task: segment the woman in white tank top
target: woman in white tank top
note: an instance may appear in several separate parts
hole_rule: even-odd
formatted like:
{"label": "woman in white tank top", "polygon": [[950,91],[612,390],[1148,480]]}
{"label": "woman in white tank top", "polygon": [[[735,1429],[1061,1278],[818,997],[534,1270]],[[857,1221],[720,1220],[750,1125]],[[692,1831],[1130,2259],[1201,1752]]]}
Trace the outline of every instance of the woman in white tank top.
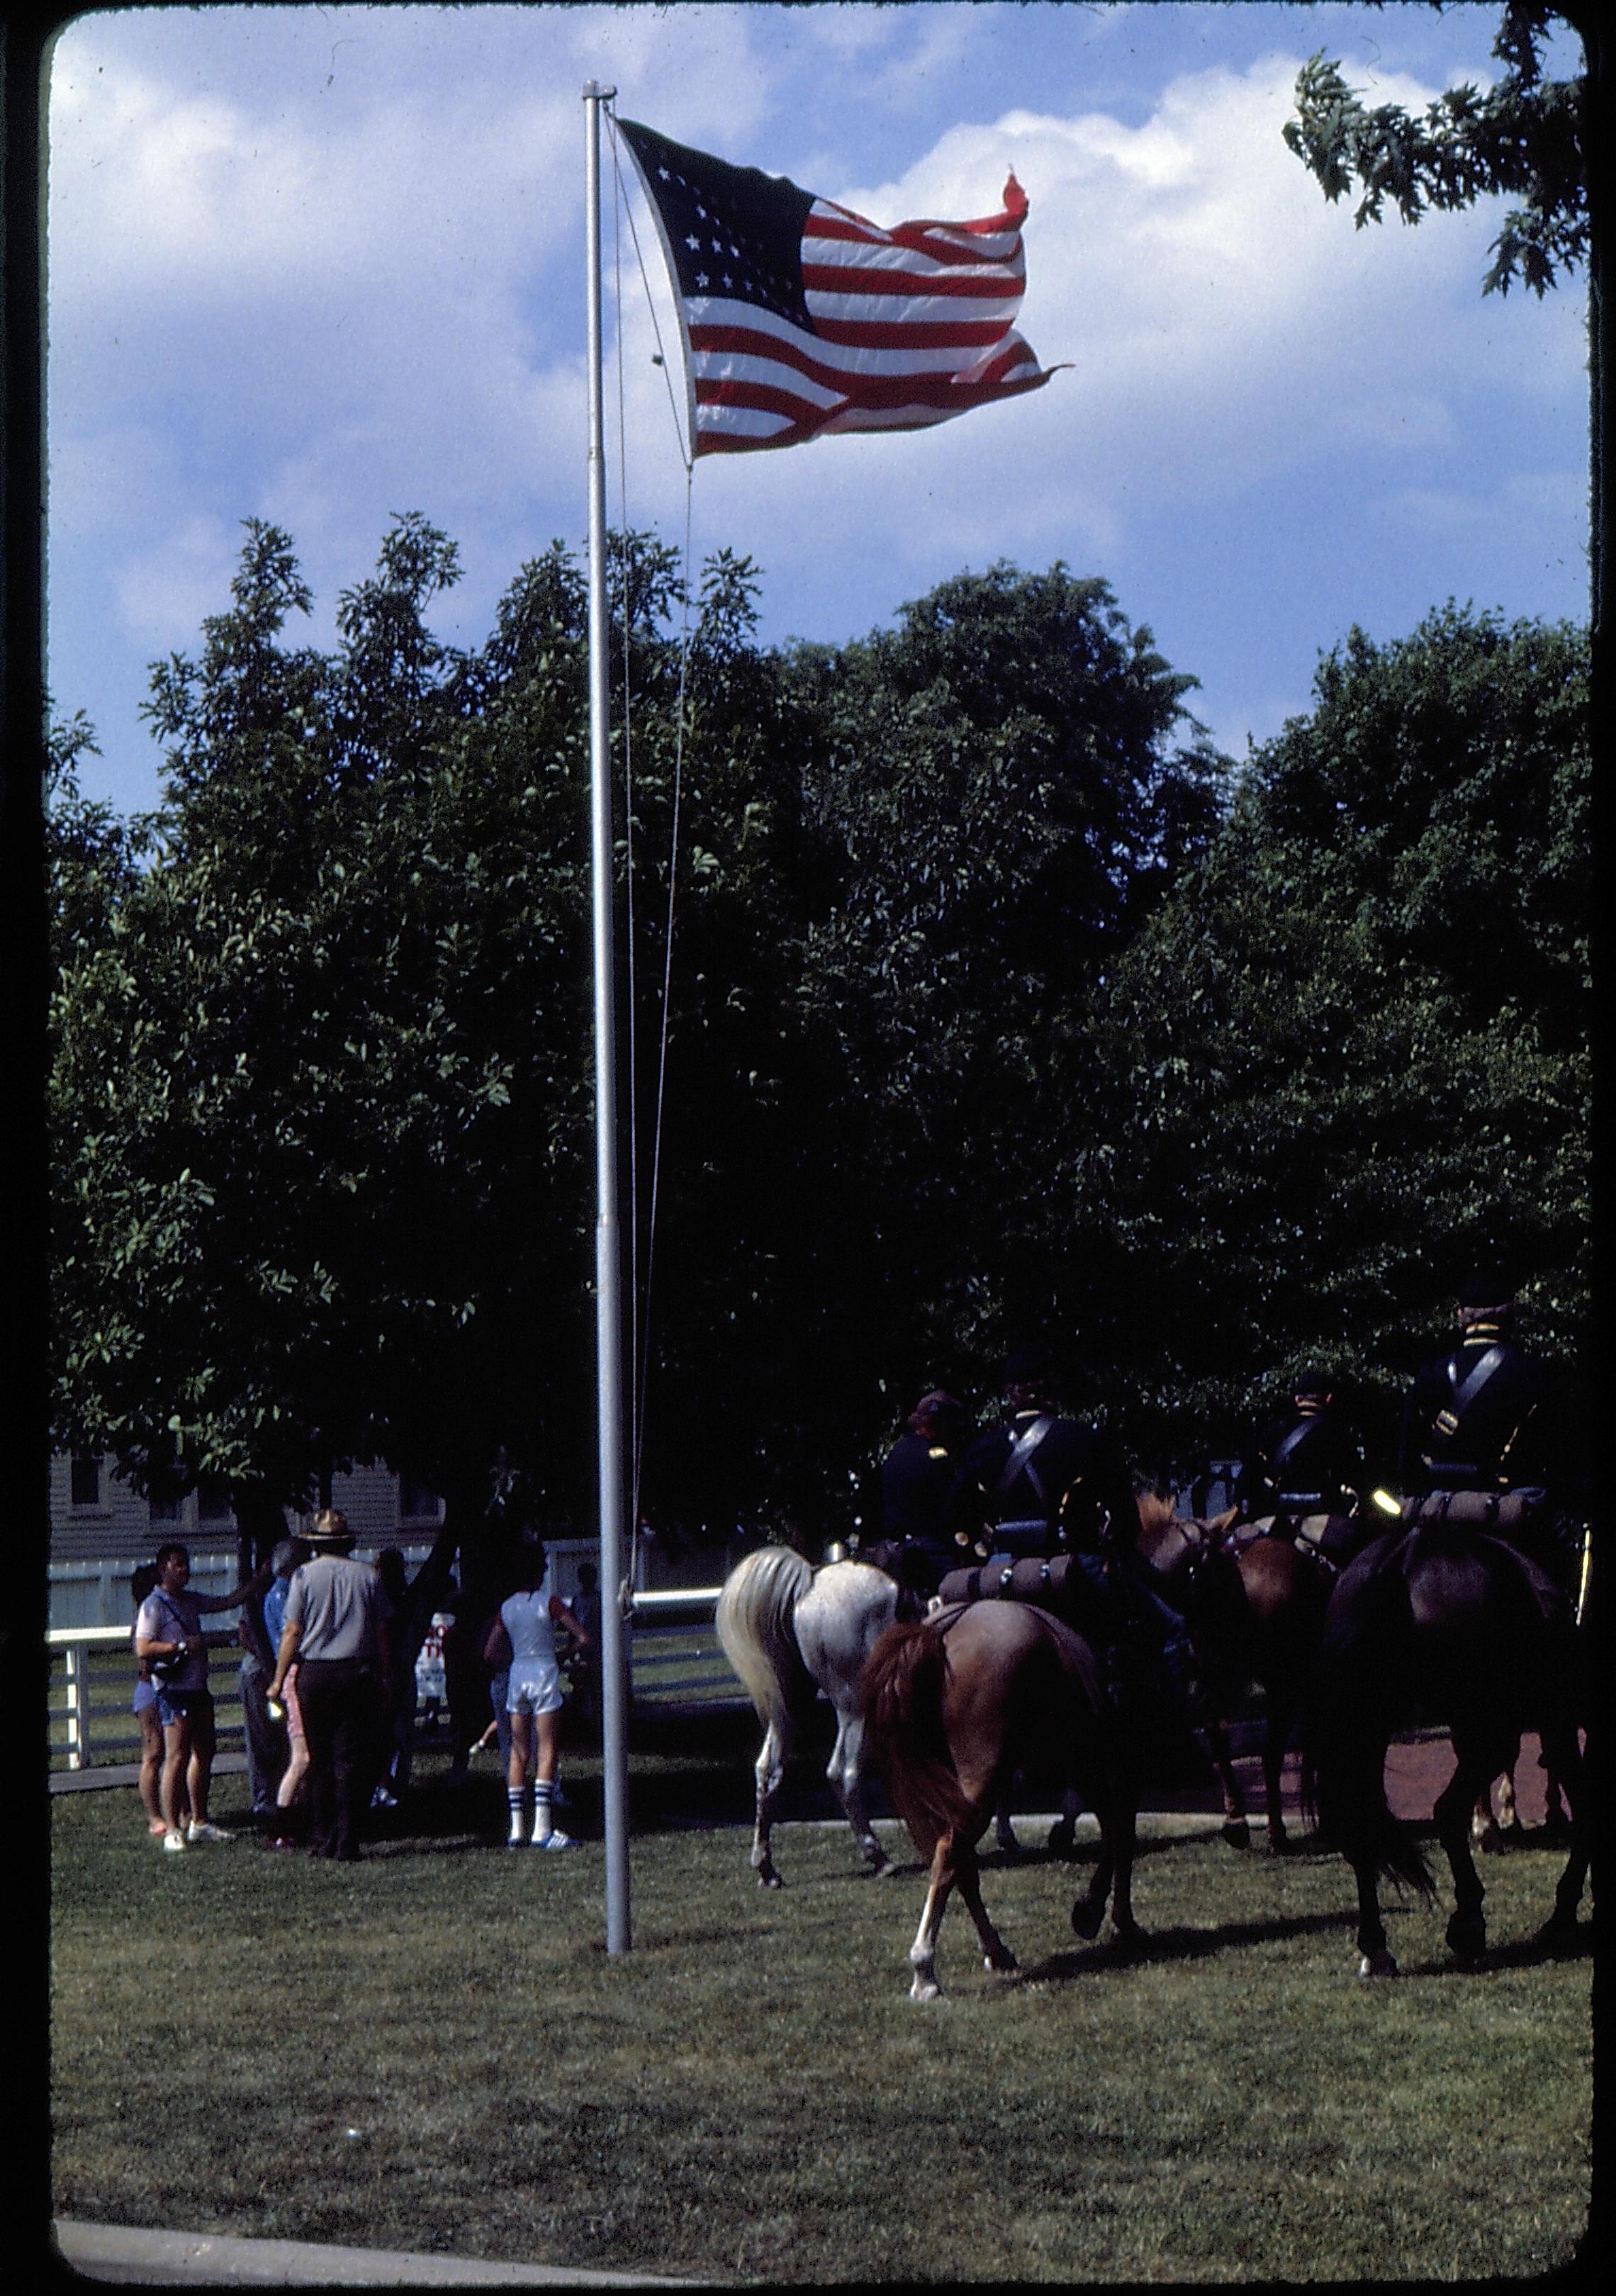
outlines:
{"label": "woman in white tank top", "polygon": [[[507,1844],[558,1850],[577,1846],[572,1838],[554,1827],[553,1815],[558,1751],[557,1715],[563,1702],[554,1640],[557,1626],[565,1629],[578,1647],[587,1645],[588,1636],[571,1611],[549,1589],[546,1553],[541,1542],[534,1538],[523,1540],[524,1584],[506,1598],[487,1636],[482,1657],[490,1666],[510,1668],[506,1703],[511,1720],[511,1745],[506,1787],[511,1825]],[[529,1808],[533,1814],[530,1834],[525,1823]]]}

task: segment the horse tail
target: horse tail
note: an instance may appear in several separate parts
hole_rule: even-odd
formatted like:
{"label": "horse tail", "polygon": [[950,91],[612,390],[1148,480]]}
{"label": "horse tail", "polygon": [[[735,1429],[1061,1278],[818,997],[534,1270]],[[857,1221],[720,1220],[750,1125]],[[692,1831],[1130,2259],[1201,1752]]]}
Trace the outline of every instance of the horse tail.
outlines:
{"label": "horse tail", "polygon": [[792,1548],[771,1545],[746,1555],[727,1577],[719,1593],[714,1623],[724,1654],[742,1682],[765,1727],[785,1727],[793,1709],[801,1707],[811,1695],[813,1685],[804,1665],[792,1622],[796,1605],[813,1581],[812,1567]]}
{"label": "horse tail", "polygon": [[954,1831],[966,1817],[969,1808],[952,1761],[942,1721],[942,1697],[948,1665],[944,1636],[933,1623],[925,1621],[894,1623],[876,1643],[864,1670],[862,1702],[866,1736],[897,1808],[921,1853],[929,1857],[941,1834]]}
{"label": "horse tail", "polygon": [[1324,1841],[1351,1860],[1369,1860],[1382,1879],[1413,1890],[1427,1902],[1435,1895],[1431,1874],[1415,1836],[1392,1813],[1385,1793],[1384,1764],[1389,1731],[1375,1717],[1384,1710],[1373,1677],[1366,1678],[1361,1661],[1354,1665],[1350,1620],[1346,1632],[1331,1636],[1317,1661],[1303,1718],[1300,1796],[1304,1816]]}

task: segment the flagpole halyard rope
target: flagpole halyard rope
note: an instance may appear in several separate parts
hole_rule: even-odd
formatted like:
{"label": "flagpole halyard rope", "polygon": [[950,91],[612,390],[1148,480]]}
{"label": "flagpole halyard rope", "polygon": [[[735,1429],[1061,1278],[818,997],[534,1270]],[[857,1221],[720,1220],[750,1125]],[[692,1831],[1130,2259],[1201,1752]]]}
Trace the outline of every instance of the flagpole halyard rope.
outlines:
{"label": "flagpole halyard rope", "polygon": [[637,1579],[646,1390],[649,1380],[651,1306],[670,1027],[670,994],[677,881],[677,857],[692,631],[690,624],[693,458],[686,448],[634,215],[624,185],[615,119],[609,104],[605,109],[611,144],[614,177],[614,261],[616,265],[619,503],[625,546],[628,532],[626,465],[626,412],[620,261],[620,217],[626,213],[673,415],[676,440],[685,475],[685,514],[681,584],[681,623],[658,1067],[652,1123],[651,1166],[643,1284],[639,1274],[637,1066],[634,1018],[636,977],[634,922],[631,743],[629,730],[629,626],[626,546],[623,570],[625,762],[628,878],[629,986],[631,1281],[631,1497],[628,1586]]}

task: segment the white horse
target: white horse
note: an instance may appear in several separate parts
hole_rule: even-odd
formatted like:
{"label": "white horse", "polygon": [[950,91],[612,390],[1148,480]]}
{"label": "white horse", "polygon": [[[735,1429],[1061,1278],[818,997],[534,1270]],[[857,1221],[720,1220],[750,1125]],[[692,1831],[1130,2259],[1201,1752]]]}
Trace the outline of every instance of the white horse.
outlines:
{"label": "white horse", "polygon": [[782,1887],[770,1849],[770,1819],[801,1720],[816,1687],[823,1689],[835,1711],[838,1732],[826,1774],[852,1828],[862,1858],[874,1873],[883,1871],[889,1861],[873,1830],[863,1800],[864,1744],[860,1685],[867,1656],[897,1614],[898,1587],[886,1574],[864,1562],[837,1562],[815,1570],[793,1549],[771,1545],[746,1555],[724,1581],[714,1621],[725,1655],[748,1692],[766,1732],[756,1766],[756,1820],[751,1861],[761,1887]]}

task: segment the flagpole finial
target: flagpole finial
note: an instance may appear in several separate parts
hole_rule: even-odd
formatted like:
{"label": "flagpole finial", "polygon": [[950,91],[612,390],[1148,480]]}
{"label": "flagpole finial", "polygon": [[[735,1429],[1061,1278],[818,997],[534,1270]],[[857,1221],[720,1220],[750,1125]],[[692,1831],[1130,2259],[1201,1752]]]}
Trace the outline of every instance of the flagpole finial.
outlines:
{"label": "flagpole finial", "polygon": [[617,93],[616,86],[610,86],[593,80],[585,83],[582,91],[582,101],[614,99]]}

